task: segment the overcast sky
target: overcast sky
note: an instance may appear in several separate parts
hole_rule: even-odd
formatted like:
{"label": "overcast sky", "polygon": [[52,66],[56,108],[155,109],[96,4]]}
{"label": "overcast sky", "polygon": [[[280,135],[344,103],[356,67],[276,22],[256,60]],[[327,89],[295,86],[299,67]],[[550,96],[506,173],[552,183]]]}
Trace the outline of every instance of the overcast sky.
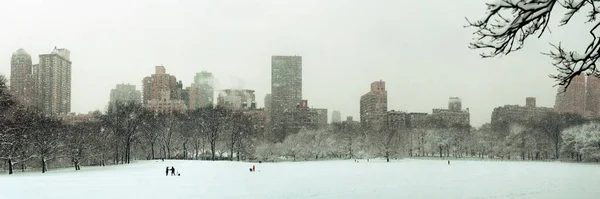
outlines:
{"label": "overcast sky", "polygon": [[[526,96],[536,97],[538,106],[553,107],[556,91],[555,82],[547,76],[556,72],[549,59],[539,53],[550,49],[549,43],[573,34],[573,26],[561,27],[551,26],[552,33],[538,39],[529,39],[523,50],[505,57],[489,59],[480,59],[477,51],[466,48],[475,30],[463,28],[466,23],[464,17],[478,18],[485,13],[485,1],[477,0],[448,1],[386,0],[359,1],[355,0],[239,0],[164,0],[160,1],[114,0],[93,1],[71,0],[21,0],[0,2],[0,64],[0,73],[9,76],[11,54],[19,48],[23,48],[32,56],[34,64],[38,62],[38,55],[48,53],[56,46],[71,50],[72,70],[72,111],[82,113],[97,109],[104,110],[109,99],[110,90],[120,83],[135,84],[140,90],[142,78],[154,73],[154,65],[164,65],[168,73],[173,74],[188,87],[196,73],[205,70],[214,73],[218,88],[243,88],[256,90],[257,101],[260,107],[264,106],[264,95],[270,92],[271,55],[301,55],[303,60],[303,98],[308,99],[309,106],[341,111],[343,117],[352,116],[358,120],[360,96],[369,91],[370,82],[385,80],[388,93],[388,109],[412,112],[430,112],[434,108],[446,108],[449,96],[457,96],[462,99],[464,108],[470,108],[472,125],[477,126],[490,121],[492,108],[509,104],[524,105]],[[579,45],[587,39],[572,40],[567,45]]]}

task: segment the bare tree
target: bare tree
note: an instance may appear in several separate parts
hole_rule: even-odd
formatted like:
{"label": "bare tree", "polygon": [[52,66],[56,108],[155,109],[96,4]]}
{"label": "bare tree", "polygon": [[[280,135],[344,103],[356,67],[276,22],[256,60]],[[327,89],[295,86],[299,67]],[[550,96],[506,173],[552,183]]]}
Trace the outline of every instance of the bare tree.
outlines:
{"label": "bare tree", "polygon": [[550,56],[554,61],[553,65],[557,68],[558,74],[549,76],[559,82],[558,85],[563,85],[568,87],[572,79],[578,75],[585,74],[592,75],[596,77],[600,77],[600,70],[596,67],[596,63],[600,56],[600,39],[595,33],[600,25],[596,18],[600,11],[599,4],[600,0],[497,0],[492,3],[487,3],[488,11],[482,19],[474,21],[467,20],[469,24],[468,27],[474,27],[478,30],[474,33],[476,37],[470,45],[471,49],[490,49],[492,50],[481,54],[484,58],[497,56],[502,54],[506,55],[522,48],[526,38],[536,34],[540,37],[548,27],[549,20],[552,13],[555,11],[558,4],[569,11],[564,15],[560,21],[560,26],[568,24],[574,15],[586,7],[590,10],[586,16],[587,22],[593,23],[593,27],[589,31],[591,40],[583,54],[575,51],[570,51],[563,48],[560,43],[558,45],[550,44],[554,49],[549,52],[543,54]]}
{"label": "bare tree", "polygon": [[64,136],[63,132],[64,128],[61,123],[57,120],[53,118],[47,118],[40,114],[38,114],[34,120],[33,124],[35,127],[31,134],[31,139],[33,148],[36,153],[36,157],[40,159],[42,168],[42,173],[44,173],[48,170],[47,163],[48,161],[53,159],[63,157],[57,154],[63,154],[62,151],[64,148],[64,144],[60,142],[63,140]]}

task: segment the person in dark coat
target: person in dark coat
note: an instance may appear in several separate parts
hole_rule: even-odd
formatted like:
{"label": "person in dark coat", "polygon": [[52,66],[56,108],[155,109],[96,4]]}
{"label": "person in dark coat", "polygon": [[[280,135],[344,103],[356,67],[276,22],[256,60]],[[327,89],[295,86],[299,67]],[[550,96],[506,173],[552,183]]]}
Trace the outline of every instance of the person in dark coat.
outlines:
{"label": "person in dark coat", "polygon": [[448,165],[450,165],[450,161],[448,159]]}
{"label": "person in dark coat", "polygon": [[166,168],[166,175],[167,177],[169,173],[169,169],[170,170],[168,166]]}
{"label": "person in dark coat", "polygon": [[175,171],[174,167],[171,167],[171,175],[174,176],[175,175]]}

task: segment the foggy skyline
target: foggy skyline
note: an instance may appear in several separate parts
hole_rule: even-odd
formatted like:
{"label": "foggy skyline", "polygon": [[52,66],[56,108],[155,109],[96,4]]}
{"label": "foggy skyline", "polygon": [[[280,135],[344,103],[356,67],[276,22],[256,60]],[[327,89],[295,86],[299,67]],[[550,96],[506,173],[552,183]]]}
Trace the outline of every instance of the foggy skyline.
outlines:
{"label": "foggy skyline", "polygon": [[540,40],[527,40],[525,49],[502,58],[480,59],[478,51],[467,49],[474,30],[462,27],[466,24],[464,17],[476,19],[485,12],[485,2],[472,0],[455,2],[435,1],[329,1],[306,0],[302,1],[146,1],[118,1],[86,2],[61,0],[52,2],[40,1],[13,1],[0,3],[0,23],[5,27],[0,42],[0,73],[8,77],[10,73],[10,60],[12,53],[23,47],[31,56],[34,64],[39,62],[38,54],[50,53],[54,46],[71,50],[72,72],[72,112],[84,113],[98,109],[103,110],[108,105],[110,90],[120,83],[133,84],[140,91],[142,79],[153,73],[155,65],[164,65],[167,72],[183,82],[185,87],[191,85],[195,72],[210,71],[215,77],[215,95],[224,88],[255,89],[258,107],[263,107],[265,94],[270,93],[271,55],[302,55],[303,85],[303,97],[311,107],[340,111],[343,119],[350,115],[358,121],[360,96],[368,92],[370,82],[384,80],[388,94],[388,110],[431,113],[432,108],[446,108],[450,96],[461,97],[463,108],[469,108],[471,113],[471,125],[476,126],[489,122],[493,108],[509,104],[525,105],[525,97],[536,97],[538,106],[553,107],[557,88],[547,75],[557,73],[547,57],[539,53],[549,51],[548,41],[556,42],[569,33],[564,30],[574,27],[551,28],[553,34],[545,34]]}

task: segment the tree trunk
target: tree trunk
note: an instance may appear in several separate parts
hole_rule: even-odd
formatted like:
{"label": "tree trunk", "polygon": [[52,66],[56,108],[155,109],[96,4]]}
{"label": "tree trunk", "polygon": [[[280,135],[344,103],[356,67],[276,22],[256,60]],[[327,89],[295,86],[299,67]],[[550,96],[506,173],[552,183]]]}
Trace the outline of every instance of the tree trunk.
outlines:
{"label": "tree trunk", "polygon": [[155,159],[155,153],[154,146],[154,142],[151,142],[151,155],[152,159]]}
{"label": "tree trunk", "polygon": [[8,160],[9,174],[9,175],[14,173],[13,172],[12,160],[10,157]]}
{"label": "tree trunk", "polygon": [[46,162],[44,157],[41,158],[42,162],[42,173],[45,173],[47,171]]}
{"label": "tree trunk", "polygon": [[443,157],[442,152],[443,154],[442,150],[443,150],[441,145],[440,147],[439,145],[439,157],[442,158]]}
{"label": "tree trunk", "polygon": [[211,147],[210,145],[211,151],[212,161],[215,161],[215,144],[212,140],[211,142]]}

